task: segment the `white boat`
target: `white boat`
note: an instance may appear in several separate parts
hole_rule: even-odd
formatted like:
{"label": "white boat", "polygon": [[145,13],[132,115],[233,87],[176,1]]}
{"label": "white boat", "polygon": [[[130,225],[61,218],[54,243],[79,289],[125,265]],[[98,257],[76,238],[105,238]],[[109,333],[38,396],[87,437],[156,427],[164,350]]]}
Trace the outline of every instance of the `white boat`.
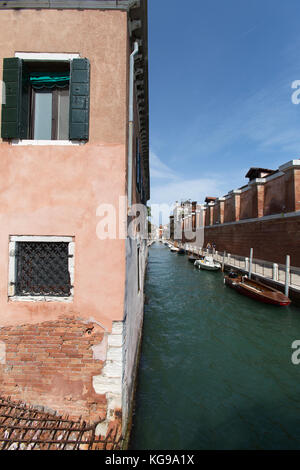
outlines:
{"label": "white boat", "polygon": [[170,249],[171,252],[179,252],[179,248],[175,247],[176,246],[171,246]]}
{"label": "white boat", "polygon": [[212,271],[216,271],[220,269],[221,268],[221,264],[215,261],[214,260],[212,256],[206,256],[204,259],[196,260],[194,264],[194,266],[198,267],[199,269],[203,269]]}

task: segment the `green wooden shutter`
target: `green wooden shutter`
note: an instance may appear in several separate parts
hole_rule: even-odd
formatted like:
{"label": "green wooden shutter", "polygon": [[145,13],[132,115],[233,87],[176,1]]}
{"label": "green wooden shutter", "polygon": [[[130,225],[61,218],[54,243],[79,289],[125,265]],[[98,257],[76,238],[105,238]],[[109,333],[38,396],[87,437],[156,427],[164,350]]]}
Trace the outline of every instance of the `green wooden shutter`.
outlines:
{"label": "green wooden shutter", "polygon": [[21,104],[22,82],[22,60],[18,58],[5,58],[3,61],[3,81],[5,85],[4,92],[5,90],[5,105],[3,102],[2,108],[1,137],[5,139],[16,138],[20,138],[20,112]]}
{"label": "green wooden shutter", "polygon": [[29,122],[30,100],[30,92],[29,77],[30,77],[28,69],[25,62],[22,60],[22,70],[21,87],[20,110],[20,115],[19,119],[20,127],[19,131],[20,135],[20,139],[29,139]]}
{"label": "green wooden shutter", "polygon": [[70,113],[69,136],[70,140],[88,140],[89,134],[89,106],[90,84],[90,64],[88,59],[73,59],[71,63],[70,90]]}

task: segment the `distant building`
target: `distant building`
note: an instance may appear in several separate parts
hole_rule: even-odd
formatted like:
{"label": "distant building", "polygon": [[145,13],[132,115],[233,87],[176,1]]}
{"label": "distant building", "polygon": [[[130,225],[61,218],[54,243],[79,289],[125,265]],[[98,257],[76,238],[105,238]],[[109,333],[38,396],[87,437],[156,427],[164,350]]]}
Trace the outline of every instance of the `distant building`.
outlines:
{"label": "distant building", "polygon": [[170,233],[170,240],[174,241],[174,215],[172,215],[169,217],[170,223],[169,221]]}
{"label": "distant building", "polygon": [[173,213],[170,217],[170,238],[175,241],[183,243],[189,242],[190,244],[195,242],[196,231],[202,224],[199,215],[201,208],[196,201],[187,200],[180,203],[176,202],[174,208]]}

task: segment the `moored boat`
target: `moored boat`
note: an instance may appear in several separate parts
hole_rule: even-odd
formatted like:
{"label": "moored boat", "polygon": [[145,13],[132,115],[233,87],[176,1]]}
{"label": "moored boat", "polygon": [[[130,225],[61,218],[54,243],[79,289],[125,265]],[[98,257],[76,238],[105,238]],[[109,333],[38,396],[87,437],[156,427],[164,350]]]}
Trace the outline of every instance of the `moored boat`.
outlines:
{"label": "moored boat", "polygon": [[183,248],[179,248],[179,251],[177,253],[181,255],[184,254],[185,254],[185,250]]}
{"label": "moored boat", "polygon": [[194,265],[200,269],[203,269],[211,271],[216,271],[220,269],[221,268],[221,264],[215,261],[214,260],[212,256],[205,256],[204,259],[200,259],[195,261]]}
{"label": "moored boat", "polygon": [[259,301],[265,303],[281,306],[288,306],[292,301],[280,291],[263,283],[262,282],[250,279],[245,275],[243,276],[233,272],[232,272],[224,277],[224,283],[238,292],[251,298]]}
{"label": "moored boat", "polygon": [[192,254],[188,256],[188,261],[194,264],[195,264],[196,261],[202,260],[206,257],[204,255],[198,254]]}

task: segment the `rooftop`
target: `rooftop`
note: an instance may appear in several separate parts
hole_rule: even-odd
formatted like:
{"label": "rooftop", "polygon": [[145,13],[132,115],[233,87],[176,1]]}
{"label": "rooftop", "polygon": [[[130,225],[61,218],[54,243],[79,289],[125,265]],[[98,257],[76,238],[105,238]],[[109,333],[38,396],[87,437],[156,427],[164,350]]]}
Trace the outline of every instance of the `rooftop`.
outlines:
{"label": "rooftop", "polygon": [[214,197],[206,197],[205,201],[206,203],[213,202],[218,198]]}
{"label": "rooftop", "polygon": [[256,178],[260,178],[264,176],[269,175],[275,172],[275,170],[268,169],[256,167],[251,167],[245,176],[245,177],[250,179],[251,180]]}
{"label": "rooftop", "polygon": [[6,9],[15,8],[30,8],[65,9],[122,9],[127,10],[132,7],[140,7],[140,0],[0,0],[0,8]]}
{"label": "rooftop", "polygon": [[0,450],[120,450],[121,446],[121,438],[112,428],[105,440],[99,438],[95,436],[96,424],[89,426],[82,420],[75,421],[68,418],[68,416],[59,416],[54,413],[48,412],[29,406],[22,402],[14,402],[9,399],[0,397]]}

